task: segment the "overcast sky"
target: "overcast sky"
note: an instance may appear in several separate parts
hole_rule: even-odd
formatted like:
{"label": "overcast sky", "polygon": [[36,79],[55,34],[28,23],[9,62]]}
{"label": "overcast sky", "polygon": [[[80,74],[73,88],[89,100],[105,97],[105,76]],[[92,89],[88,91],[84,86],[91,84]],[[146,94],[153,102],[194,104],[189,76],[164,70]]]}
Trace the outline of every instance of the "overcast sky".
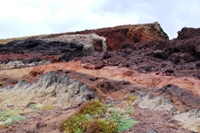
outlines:
{"label": "overcast sky", "polygon": [[34,35],[41,34],[56,33],[89,29],[128,24],[149,23],[158,21],[161,25],[163,29],[168,35],[171,38],[175,38],[177,35],[177,31],[184,27],[200,27],[200,0],[132,0],[0,0],[0,38],[4,38],[24,36]]}

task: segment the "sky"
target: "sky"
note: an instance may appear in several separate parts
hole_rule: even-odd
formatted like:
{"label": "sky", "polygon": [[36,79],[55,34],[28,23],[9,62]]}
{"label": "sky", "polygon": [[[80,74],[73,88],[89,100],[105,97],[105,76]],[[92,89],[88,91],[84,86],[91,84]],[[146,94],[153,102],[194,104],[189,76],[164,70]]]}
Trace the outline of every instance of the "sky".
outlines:
{"label": "sky", "polygon": [[0,39],[5,38],[17,37],[35,35],[42,34],[57,33],[82,30],[99,28],[108,27],[127,24],[137,24],[159,22],[164,31],[167,33],[170,39],[177,37],[177,32],[181,30],[184,27],[189,27],[200,28],[200,0],[132,0],[0,0]]}

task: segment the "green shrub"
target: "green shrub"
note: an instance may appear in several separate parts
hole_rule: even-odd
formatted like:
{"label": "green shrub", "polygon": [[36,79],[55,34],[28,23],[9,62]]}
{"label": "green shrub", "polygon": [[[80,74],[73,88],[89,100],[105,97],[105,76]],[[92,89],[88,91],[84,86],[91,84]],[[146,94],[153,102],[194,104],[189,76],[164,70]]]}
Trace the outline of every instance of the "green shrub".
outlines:
{"label": "green shrub", "polygon": [[85,114],[96,115],[101,114],[105,112],[105,107],[103,103],[98,100],[94,100],[87,102],[82,105],[79,110],[79,113]]}
{"label": "green shrub", "polygon": [[82,106],[80,108],[78,112],[62,124],[60,128],[63,131],[66,133],[81,133],[85,132],[90,133],[114,133],[124,131],[129,129],[136,124],[136,121],[132,120],[125,111],[121,109],[117,109],[113,107],[109,106],[107,110],[105,108],[104,104],[97,100],[93,100],[88,102],[87,102]]}
{"label": "green shrub", "polygon": [[65,122],[64,125],[64,129],[66,133],[82,133],[85,129],[86,131],[86,125],[87,127],[86,123],[87,124],[90,118],[90,117],[89,115],[79,114],[74,116],[73,116],[68,120],[70,121]]}

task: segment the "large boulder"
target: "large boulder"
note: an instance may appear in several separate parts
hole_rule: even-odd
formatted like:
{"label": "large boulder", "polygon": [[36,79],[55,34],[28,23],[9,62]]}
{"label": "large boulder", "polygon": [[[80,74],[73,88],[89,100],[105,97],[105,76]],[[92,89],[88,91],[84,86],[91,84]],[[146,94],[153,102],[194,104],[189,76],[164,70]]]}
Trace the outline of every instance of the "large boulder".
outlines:
{"label": "large boulder", "polygon": [[83,47],[84,55],[91,55],[94,51],[98,51],[101,52],[106,51],[107,47],[106,46],[106,40],[105,38],[93,33],[89,34],[83,34],[67,35],[63,35],[52,37],[48,37],[38,38],[41,40],[48,42],[56,41],[65,42],[70,42],[79,43],[83,44]]}

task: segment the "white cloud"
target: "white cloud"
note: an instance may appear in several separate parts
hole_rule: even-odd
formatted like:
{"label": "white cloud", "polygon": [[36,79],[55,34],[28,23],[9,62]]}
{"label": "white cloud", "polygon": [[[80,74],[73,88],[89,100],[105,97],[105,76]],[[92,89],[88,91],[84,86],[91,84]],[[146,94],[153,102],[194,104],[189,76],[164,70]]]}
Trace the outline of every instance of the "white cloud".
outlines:
{"label": "white cloud", "polygon": [[77,0],[19,0],[15,1],[11,0],[7,0],[5,1],[1,0],[0,11],[0,37],[5,37],[3,38],[12,37],[23,36],[39,34],[54,33],[81,30],[94,28],[98,28],[110,26],[114,26],[122,24],[127,24],[148,23],[158,21],[166,32],[172,38],[176,37],[176,32],[185,26],[192,27],[199,27],[200,15],[199,17],[200,11],[199,4],[200,6],[200,1],[196,0],[191,1],[185,0],[179,0],[175,1],[171,0],[166,1],[154,0],[153,1],[145,0],[140,1],[134,0],[90,0],[83,0],[85,1]]}

